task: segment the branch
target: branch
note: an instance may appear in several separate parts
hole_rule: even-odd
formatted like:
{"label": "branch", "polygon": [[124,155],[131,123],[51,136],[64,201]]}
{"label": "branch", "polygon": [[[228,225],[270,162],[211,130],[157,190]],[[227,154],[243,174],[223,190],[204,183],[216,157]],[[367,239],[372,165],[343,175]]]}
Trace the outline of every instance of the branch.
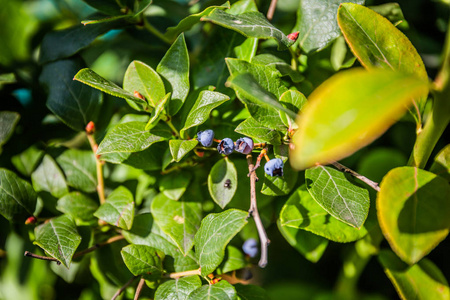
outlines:
{"label": "branch", "polygon": [[92,149],[93,150],[96,161],[97,185],[97,190],[100,202],[102,205],[105,201],[104,187],[103,168],[103,162],[98,158],[100,157],[96,154],[98,147],[98,146],[93,135],[95,131],[95,125],[91,120],[86,127],[86,134]]}
{"label": "branch", "polygon": [[134,300],[138,300],[143,287],[145,283],[145,279],[142,277],[139,282],[138,286],[137,286],[135,295]]}
{"label": "branch", "polygon": [[115,293],[111,299],[111,300],[115,300],[131,283],[138,277],[134,276],[126,283]]}
{"label": "branch", "polygon": [[278,0],[271,0],[271,3],[267,13],[267,18],[270,22],[272,20],[276,9],[277,1]]}
{"label": "branch", "polygon": [[380,188],[377,182],[375,182],[360,174],[337,162],[333,162],[332,165],[339,169],[340,171],[351,174],[353,176],[365,183],[378,192],[380,191]]}
{"label": "branch", "polygon": [[35,258],[38,259],[50,261],[54,261],[59,265],[62,263],[56,259],[52,257],[43,256],[32,253],[28,251],[25,251],[24,256],[29,257]]}
{"label": "branch", "polygon": [[260,260],[258,264],[262,269],[267,265],[268,261],[268,246],[270,242],[267,236],[267,234],[263,225],[257,208],[256,191],[256,175],[254,167],[252,160],[252,156],[250,153],[247,157],[248,168],[250,173],[250,203],[249,216],[252,216],[255,222],[260,240],[261,248],[261,255]]}

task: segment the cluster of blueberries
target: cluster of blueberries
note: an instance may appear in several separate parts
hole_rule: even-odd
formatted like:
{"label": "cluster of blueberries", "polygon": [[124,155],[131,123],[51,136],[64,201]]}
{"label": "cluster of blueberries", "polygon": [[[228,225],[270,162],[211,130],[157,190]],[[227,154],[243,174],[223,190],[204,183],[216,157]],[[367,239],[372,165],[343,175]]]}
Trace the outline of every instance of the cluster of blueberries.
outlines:
{"label": "cluster of blueberries", "polygon": [[[217,147],[217,149],[220,154],[229,155],[235,151],[244,154],[248,154],[252,152],[254,145],[252,138],[244,137],[239,139],[235,142],[229,138],[225,138],[220,141]],[[280,158],[275,158],[270,160],[265,164],[264,169],[266,173],[271,176],[283,176],[283,162]],[[197,132],[197,138],[200,143],[205,147],[209,147],[213,144],[214,138],[214,130],[209,129],[202,131]]]}

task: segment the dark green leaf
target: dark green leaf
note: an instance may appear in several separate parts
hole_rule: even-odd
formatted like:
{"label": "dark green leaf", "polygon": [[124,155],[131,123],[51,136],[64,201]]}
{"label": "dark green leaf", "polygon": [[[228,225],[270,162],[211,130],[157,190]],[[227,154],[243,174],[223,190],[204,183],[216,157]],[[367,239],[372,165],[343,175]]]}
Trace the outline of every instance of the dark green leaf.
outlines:
{"label": "dark green leaf", "polygon": [[428,171],[412,167],[401,167],[392,170],[385,176],[381,184],[377,199],[377,209],[380,226],[391,247],[401,259],[409,264],[414,264],[427,254],[448,235],[450,227],[450,204],[448,200],[450,193],[450,186],[446,180]]}
{"label": "dark green leaf", "polygon": [[188,300],[207,299],[235,300],[237,299],[235,290],[233,286],[226,281],[223,280],[215,284],[211,284],[205,285],[195,290],[189,295]]}
{"label": "dark green leaf", "polygon": [[187,276],[189,277],[175,278],[174,280],[170,280],[164,283],[159,286],[155,293],[155,300],[164,300],[168,299],[177,300],[185,300],[188,298],[189,294],[201,286],[201,279],[197,276]]}
{"label": "dark green leaf", "polygon": [[73,80],[74,74],[84,67],[84,63],[79,59],[73,59],[71,60],[61,60],[45,65],[39,79],[41,83],[47,86],[49,93],[47,100],[47,107],[60,119],[68,126],[77,131],[84,131],[87,124],[91,121],[96,121],[99,108],[102,101],[102,96],[100,92]]}
{"label": "dark green leaf", "polygon": [[67,214],[51,219],[47,222],[35,228],[35,235],[36,239],[33,243],[44,249],[46,253],[53,257],[62,263],[65,267],[69,268],[73,255],[81,241],[81,237],[78,233],[74,221]]}
{"label": "dark green leaf", "polygon": [[251,137],[258,141],[263,142],[267,142],[273,145],[279,145],[281,142],[281,137],[278,131],[269,128],[259,123],[251,117],[250,117],[241,123],[236,127],[235,131],[249,137]]}
{"label": "dark green leaf", "polygon": [[79,192],[71,192],[58,200],[56,208],[60,211],[73,217],[76,221],[80,220],[82,225],[83,223],[91,224],[96,221],[94,216],[94,212],[99,208],[97,203],[87,196]]}
{"label": "dark green leaf", "polygon": [[133,194],[126,188],[123,185],[117,188],[107,197],[106,202],[101,205],[94,214],[95,216],[112,225],[119,227],[123,229],[128,230],[132,227],[134,215],[134,207]]}
{"label": "dark green leaf", "polygon": [[217,268],[224,258],[226,246],[230,241],[247,223],[248,212],[234,209],[229,209],[229,210],[216,214],[209,214],[202,220],[200,228],[195,236],[195,253],[201,268],[201,273],[203,277],[211,273]]}
{"label": "dark green leaf", "polygon": [[341,221],[357,228],[361,228],[367,217],[370,205],[370,200],[368,191],[351,183],[342,172],[326,166],[318,166],[307,170],[305,176],[308,190],[315,201],[331,215]]}
{"label": "dark green leaf", "polygon": [[[214,201],[223,209],[232,199],[237,189],[238,183],[237,172],[233,162],[226,157],[217,162],[213,167],[210,172],[208,178],[208,186],[209,192]],[[224,184],[229,182],[229,184]]]}
{"label": "dark green leaf", "polygon": [[266,19],[264,15],[259,12],[247,12],[237,15],[230,14],[216,8],[212,13],[207,16],[201,18],[202,21],[210,21],[216,24],[233,30],[247,37],[252,37],[262,39],[275,39],[278,44],[278,50],[284,50],[291,46],[295,41],[289,39],[282,31],[275,27]]}
{"label": "dark green leaf", "polygon": [[198,142],[197,140],[170,140],[169,143],[170,151],[174,161],[178,162],[187,154],[197,146]]}
{"label": "dark green leaf", "polygon": [[69,192],[68,187],[62,172],[54,160],[50,155],[46,154],[43,159],[41,163],[35,171],[31,175],[33,186],[36,191],[44,191],[48,192],[55,197],[59,198],[63,196]]}
{"label": "dark green leaf", "polygon": [[11,158],[11,161],[18,171],[24,175],[29,177],[35,169],[37,165],[43,156],[45,151],[39,149],[37,146],[33,145],[21,153],[16,155]]}
{"label": "dark green leaf", "polygon": [[277,176],[270,176],[265,174],[264,180],[264,184],[261,190],[262,194],[273,196],[278,196],[285,195],[289,194],[294,187],[297,182],[298,172],[293,170],[288,161],[284,166],[283,170],[285,174],[281,177]]}
{"label": "dark green leaf", "polygon": [[20,118],[20,115],[16,112],[4,111],[0,111],[0,154],[2,151],[2,145],[4,145],[9,139],[12,135],[17,124]]}
{"label": "dark green leaf", "polygon": [[155,221],[162,230],[164,232],[175,242],[183,254],[187,254],[194,244],[194,237],[200,225],[201,219],[201,204],[198,202],[187,201],[183,199],[176,201],[172,200],[161,193],[153,199],[151,207],[152,214]]}
{"label": "dark green leaf", "polygon": [[448,282],[442,273],[436,265],[428,259],[424,259],[412,266],[410,266],[404,263],[392,252],[388,250],[382,250],[378,257],[383,267],[386,274],[395,287],[399,295],[403,299],[417,299],[421,300],[430,299],[449,299],[450,292]]}
{"label": "dark green leaf", "polygon": [[306,189],[306,185],[302,185],[293,193],[280,212],[280,225],[309,231],[333,241],[344,243],[354,241],[360,239],[366,235],[368,231],[364,226],[360,229],[355,228],[344,223],[336,219],[329,214],[314,200]]}
{"label": "dark green leaf", "polygon": [[304,79],[303,75],[299,72],[293,69],[291,65],[288,64],[283,60],[276,56],[271,54],[260,54],[256,56],[251,62],[255,64],[263,65],[279,72],[281,76],[289,76],[293,82],[299,82]]}
{"label": "dark green leaf", "polygon": [[172,97],[169,103],[168,113],[171,117],[176,114],[184,103],[189,92],[190,87],[189,78],[189,56],[184,37],[184,34],[181,34],[172,45],[166,53],[157,67],[156,71],[166,80],[166,91],[172,91]]}
{"label": "dark green leaf", "polygon": [[168,127],[159,124],[149,131],[145,130],[146,122],[129,122],[116,125],[110,130],[108,132],[98,147],[97,154],[103,154],[119,152],[137,152],[145,150],[154,143],[163,141],[172,137],[172,133]]}
{"label": "dark green leaf", "polygon": [[191,180],[192,176],[189,172],[182,171],[180,172],[173,172],[166,175],[161,178],[159,188],[162,193],[167,197],[175,201],[179,200],[186,190]]}
{"label": "dark green leaf", "polygon": [[246,267],[247,266],[247,262],[245,258],[244,253],[239,249],[229,244],[226,248],[225,257],[222,263],[217,269],[217,273],[219,274],[223,274],[236,270],[242,269]]}
{"label": "dark green leaf", "polygon": [[325,0],[321,1],[307,0],[301,0],[297,13],[297,22],[295,29],[300,32],[298,39],[300,47],[307,53],[318,51],[324,48],[341,34],[336,19],[336,17],[339,5],[344,2],[349,2],[361,4],[364,4],[364,0],[350,0],[346,1],[338,0]]}
{"label": "dark green leaf", "polygon": [[82,0],[92,7],[98,10],[111,15],[117,15],[121,13],[121,8],[123,7],[119,6],[119,4],[121,2],[106,0]]}
{"label": "dark green leaf", "polygon": [[97,186],[96,171],[96,164],[94,152],[85,150],[70,149],[65,151],[55,159],[61,167],[66,177],[67,184],[79,190],[86,192],[92,192],[96,191]]}
{"label": "dark green leaf", "polygon": [[31,185],[19,177],[13,172],[6,169],[0,168],[0,212],[8,221],[23,221],[20,219],[27,217],[32,216],[36,206],[37,196]]}
{"label": "dark green leaf", "polygon": [[267,293],[264,289],[259,286],[250,284],[243,284],[239,283],[234,285],[239,300],[268,300],[270,299]]}
{"label": "dark green leaf", "polygon": [[[307,101],[305,96],[301,92],[294,90],[289,90],[281,95],[280,99],[280,103],[284,106],[290,111],[295,112],[293,113],[298,114],[306,103]],[[291,129],[295,129],[299,126],[295,123],[295,118],[292,118],[292,116],[290,113],[289,115],[282,112],[280,112],[280,116],[283,122],[287,127]]]}
{"label": "dark green leaf", "polygon": [[132,274],[136,276],[144,275],[144,277],[154,279],[159,277],[163,271],[163,261],[165,257],[164,252],[145,245],[136,245],[132,244],[122,248],[121,253],[123,259],[126,265]]}

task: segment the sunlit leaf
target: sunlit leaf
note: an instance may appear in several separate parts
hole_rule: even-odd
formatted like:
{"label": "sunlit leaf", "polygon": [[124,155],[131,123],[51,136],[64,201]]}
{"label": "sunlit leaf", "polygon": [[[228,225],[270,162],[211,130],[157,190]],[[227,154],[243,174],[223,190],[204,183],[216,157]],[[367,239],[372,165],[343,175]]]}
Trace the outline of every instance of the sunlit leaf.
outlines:
{"label": "sunlit leaf", "polygon": [[223,159],[218,161],[212,168],[209,174],[208,179],[208,187],[210,194],[212,198],[222,209],[230,202],[234,195],[237,189],[238,181],[237,172],[233,162],[225,156]]}
{"label": "sunlit leaf", "polygon": [[201,287],[195,290],[189,295],[188,300],[203,299],[213,299],[232,300],[236,300],[237,298],[236,292],[234,288],[231,284],[224,280],[223,280],[215,284],[208,284]]}
{"label": "sunlit leaf", "polygon": [[172,155],[174,161],[178,162],[187,154],[197,146],[198,142],[197,140],[170,140],[169,143],[170,151]]}
{"label": "sunlit leaf", "polygon": [[123,186],[119,186],[107,197],[106,202],[101,205],[94,214],[98,218],[112,225],[119,227],[123,229],[128,230],[132,227],[134,215],[134,206],[133,195],[128,189]]}
{"label": "sunlit leaf", "polygon": [[177,300],[184,300],[188,298],[189,294],[201,286],[201,279],[197,276],[186,276],[188,277],[177,278],[168,281],[164,283],[159,286],[155,293],[155,300],[164,300],[168,299]]}
{"label": "sunlit leaf", "polygon": [[144,275],[144,277],[153,279],[159,277],[163,271],[163,261],[165,256],[164,252],[145,245],[136,245],[132,244],[122,248],[121,253],[123,259],[126,265],[130,271],[134,276]]}

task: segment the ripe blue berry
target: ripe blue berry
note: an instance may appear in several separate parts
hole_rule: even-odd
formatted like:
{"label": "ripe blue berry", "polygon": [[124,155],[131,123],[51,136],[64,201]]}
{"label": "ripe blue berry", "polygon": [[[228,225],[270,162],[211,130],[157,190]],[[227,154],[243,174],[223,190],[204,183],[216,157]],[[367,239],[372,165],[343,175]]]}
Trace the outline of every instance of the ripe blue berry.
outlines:
{"label": "ripe blue berry", "polygon": [[254,257],[258,254],[258,251],[257,242],[255,239],[251,238],[245,241],[242,247],[243,250],[245,254],[246,254],[253,258]]}
{"label": "ripe blue berry", "polygon": [[265,164],[264,169],[266,173],[267,174],[271,176],[283,176],[283,162],[280,158],[271,159],[271,160]]}
{"label": "ripe blue berry", "polygon": [[252,139],[247,137],[243,137],[238,139],[235,144],[236,146],[235,150],[238,152],[245,154],[250,154],[253,149],[254,144]]}
{"label": "ripe blue berry", "polygon": [[230,155],[234,150],[234,142],[229,138],[224,138],[219,144],[217,148],[218,152],[221,154]]}
{"label": "ripe blue berry", "polygon": [[208,147],[212,145],[214,137],[214,131],[210,129],[203,131],[199,131],[197,134],[197,138],[200,143],[205,147]]}

